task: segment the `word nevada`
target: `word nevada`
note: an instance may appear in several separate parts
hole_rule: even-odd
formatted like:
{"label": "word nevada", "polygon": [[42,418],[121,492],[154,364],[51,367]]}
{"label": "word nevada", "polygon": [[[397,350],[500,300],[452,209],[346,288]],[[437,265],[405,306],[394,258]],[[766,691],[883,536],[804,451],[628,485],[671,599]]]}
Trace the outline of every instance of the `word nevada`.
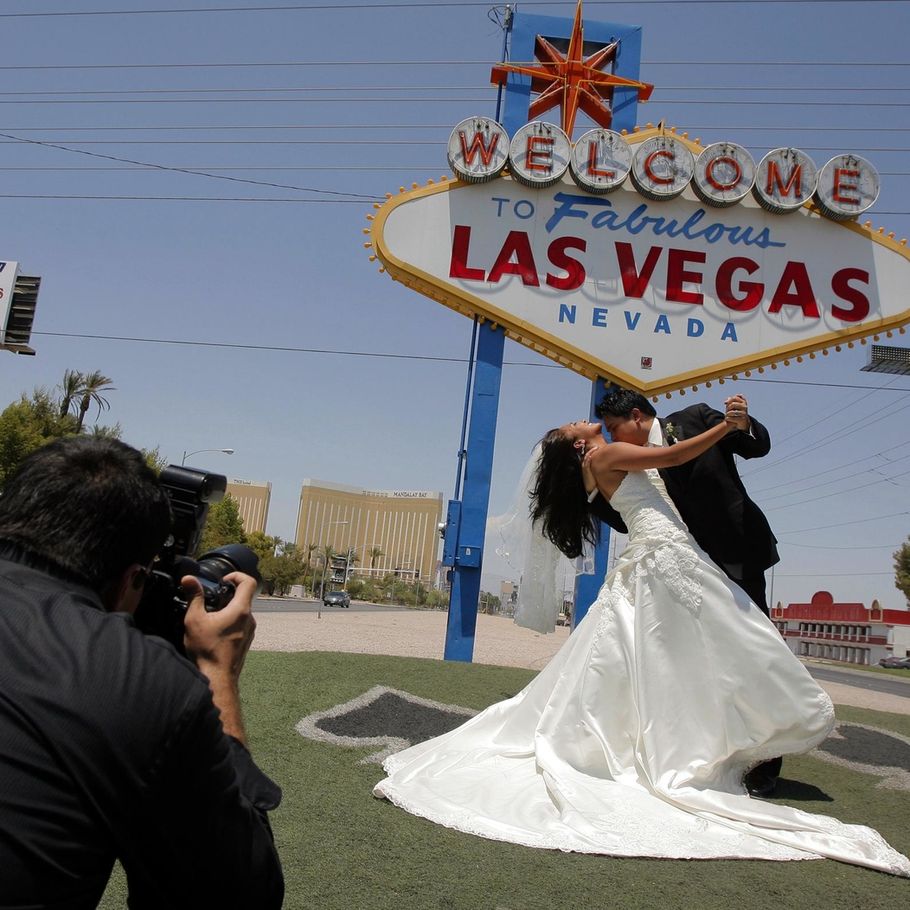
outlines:
{"label": "word nevada", "polygon": [[826,218],[842,221],[856,218],[875,204],[880,186],[878,171],[865,159],[849,153],[837,155],[819,169],[806,153],[796,148],[777,148],[767,153],[757,165],[747,149],[733,142],[720,142],[707,146],[696,157],[681,137],[661,132],[633,144],[617,132],[598,127],[585,133],[573,144],[565,132],[556,125],[538,121],[526,124],[510,139],[500,123],[485,117],[472,117],[457,124],[448,141],[448,161],[457,178],[470,183],[482,183],[499,177],[508,164],[509,172],[520,183],[533,188],[545,188],[561,180],[567,170],[582,189],[597,195],[615,191],[630,177],[637,191],[647,198],[660,201],[677,197],[689,186],[704,203],[718,207],[734,205],[751,194],[763,208],[777,215],[796,211],[811,199]]}

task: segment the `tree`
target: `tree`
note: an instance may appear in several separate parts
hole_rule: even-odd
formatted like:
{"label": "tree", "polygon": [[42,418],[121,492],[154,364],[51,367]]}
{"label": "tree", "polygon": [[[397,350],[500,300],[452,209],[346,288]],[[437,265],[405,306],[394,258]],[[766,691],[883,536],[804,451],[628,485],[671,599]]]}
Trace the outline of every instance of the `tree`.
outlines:
{"label": "tree", "polygon": [[902,592],[910,604],[910,537],[908,539],[898,550],[893,553],[895,574],[895,586]]}
{"label": "tree", "polygon": [[200,543],[199,555],[225,545],[245,542],[245,536],[237,502],[227,493],[222,500],[210,506]]}
{"label": "tree", "polygon": [[300,552],[294,543],[287,542],[279,542],[276,553],[264,560],[264,578],[266,572],[274,592],[280,595],[286,594],[292,585],[299,582],[303,574],[303,566]]}
{"label": "tree", "polygon": [[141,451],[149,467],[158,474],[168,465],[167,461],[160,453],[160,447],[156,446],[154,449],[142,449]]}
{"label": "tree", "polygon": [[97,405],[99,417],[102,411],[110,408],[109,402],[100,393],[115,389],[111,384],[112,380],[96,370],[89,374],[82,375],[82,381],[77,393],[81,396],[77,418],[77,432],[81,432],[86,414],[93,403]]}
{"label": "tree", "polygon": [[370,564],[370,568],[373,569],[380,558],[385,555],[381,547],[375,546],[369,550]]}
{"label": "tree", "polygon": [[81,372],[68,369],[65,370],[63,379],[60,386],[61,394],[59,405],[59,416],[62,418],[69,414],[75,400],[81,392],[83,381],[83,376]]}
{"label": "tree", "polygon": [[34,391],[30,397],[24,394],[0,413],[0,488],[28,454],[51,440],[76,433],[76,422],[69,413],[61,416],[57,405],[48,390],[39,388]]}

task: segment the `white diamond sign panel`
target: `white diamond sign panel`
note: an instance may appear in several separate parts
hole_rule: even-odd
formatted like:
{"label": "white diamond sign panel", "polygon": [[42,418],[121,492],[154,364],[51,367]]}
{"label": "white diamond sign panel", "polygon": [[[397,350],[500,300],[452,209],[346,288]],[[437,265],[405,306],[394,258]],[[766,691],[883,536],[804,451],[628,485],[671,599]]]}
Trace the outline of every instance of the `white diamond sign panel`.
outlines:
{"label": "white diamond sign panel", "polygon": [[567,174],[554,185],[536,190],[504,176],[487,183],[454,182],[419,188],[392,198],[375,214],[371,244],[393,278],[466,315],[483,317],[503,326],[509,336],[588,377],[602,376],[647,394],[657,394],[899,327],[910,320],[905,288],[910,287],[910,261],[905,244],[854,222],[836,222],[822,216],[811,202],[786,215],[767,211],[751,196],[725,209],[704,203],[689,186],[675,199],[653,199],[642,196],[630,181],[608,195],[589,194]]}

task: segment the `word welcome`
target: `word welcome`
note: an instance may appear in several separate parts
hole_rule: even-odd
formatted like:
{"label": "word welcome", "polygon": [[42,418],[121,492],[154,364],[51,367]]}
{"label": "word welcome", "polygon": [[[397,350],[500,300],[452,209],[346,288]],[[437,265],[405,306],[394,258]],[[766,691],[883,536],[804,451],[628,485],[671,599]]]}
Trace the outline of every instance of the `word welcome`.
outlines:
{"label": "word welcome", "polygon": [[575,143],[556,125],[535,121],[520,128],[511,140],[500,123],[482,116],[464,120],[453,129],[448,142],[448,161],[454,173],[465,182],[481,183],[497,178],[508,165],[511,176],[528,187],[543,188],[557,183],[567,171],[578,185],[592,194],[606,194],[619,188],[629,176],[640,194],[655,200],[673,199],[690,186],[698,197],[710,205],[724,208],[741,201],[751,194],[763,208],[778,215],[797,211],[812,199],[823,215],[833,220],[854,219],[874,205],[880,190],[879,174],[864,158],[847,153],[836,156],[819,169],[806,153],[796,148],[778,148],[767,153],[757,165],[746,148],[733,142],[710,144],[696,158],[682,140],[671,134],[660,133],[633,146],[621,135],[605,128],[588,131]]}

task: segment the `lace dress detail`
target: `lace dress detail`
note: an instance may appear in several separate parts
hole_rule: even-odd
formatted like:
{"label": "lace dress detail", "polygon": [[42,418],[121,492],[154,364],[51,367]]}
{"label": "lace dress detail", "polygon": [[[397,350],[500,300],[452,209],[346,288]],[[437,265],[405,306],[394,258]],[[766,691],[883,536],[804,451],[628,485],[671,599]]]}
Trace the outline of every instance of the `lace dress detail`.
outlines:
{"label": "lace dress detail", "polygon": [[656,471],[628,473],[611,498],[629,528],[628,541],[590,611],[547,667],[518,695],[490,707],[452,732],[404,750],[386,761],[387,776],[373,790],[407,811],[463,832],[535,847],[624,856],[798,860],[828,857],[910,877],[910,862],[871,829],[748,797],[741,781],[745,770],[768,758],[811,750],[829,734],[835,718],[831,701],[790,651],[773,624],[702,552],[687,533]]}

